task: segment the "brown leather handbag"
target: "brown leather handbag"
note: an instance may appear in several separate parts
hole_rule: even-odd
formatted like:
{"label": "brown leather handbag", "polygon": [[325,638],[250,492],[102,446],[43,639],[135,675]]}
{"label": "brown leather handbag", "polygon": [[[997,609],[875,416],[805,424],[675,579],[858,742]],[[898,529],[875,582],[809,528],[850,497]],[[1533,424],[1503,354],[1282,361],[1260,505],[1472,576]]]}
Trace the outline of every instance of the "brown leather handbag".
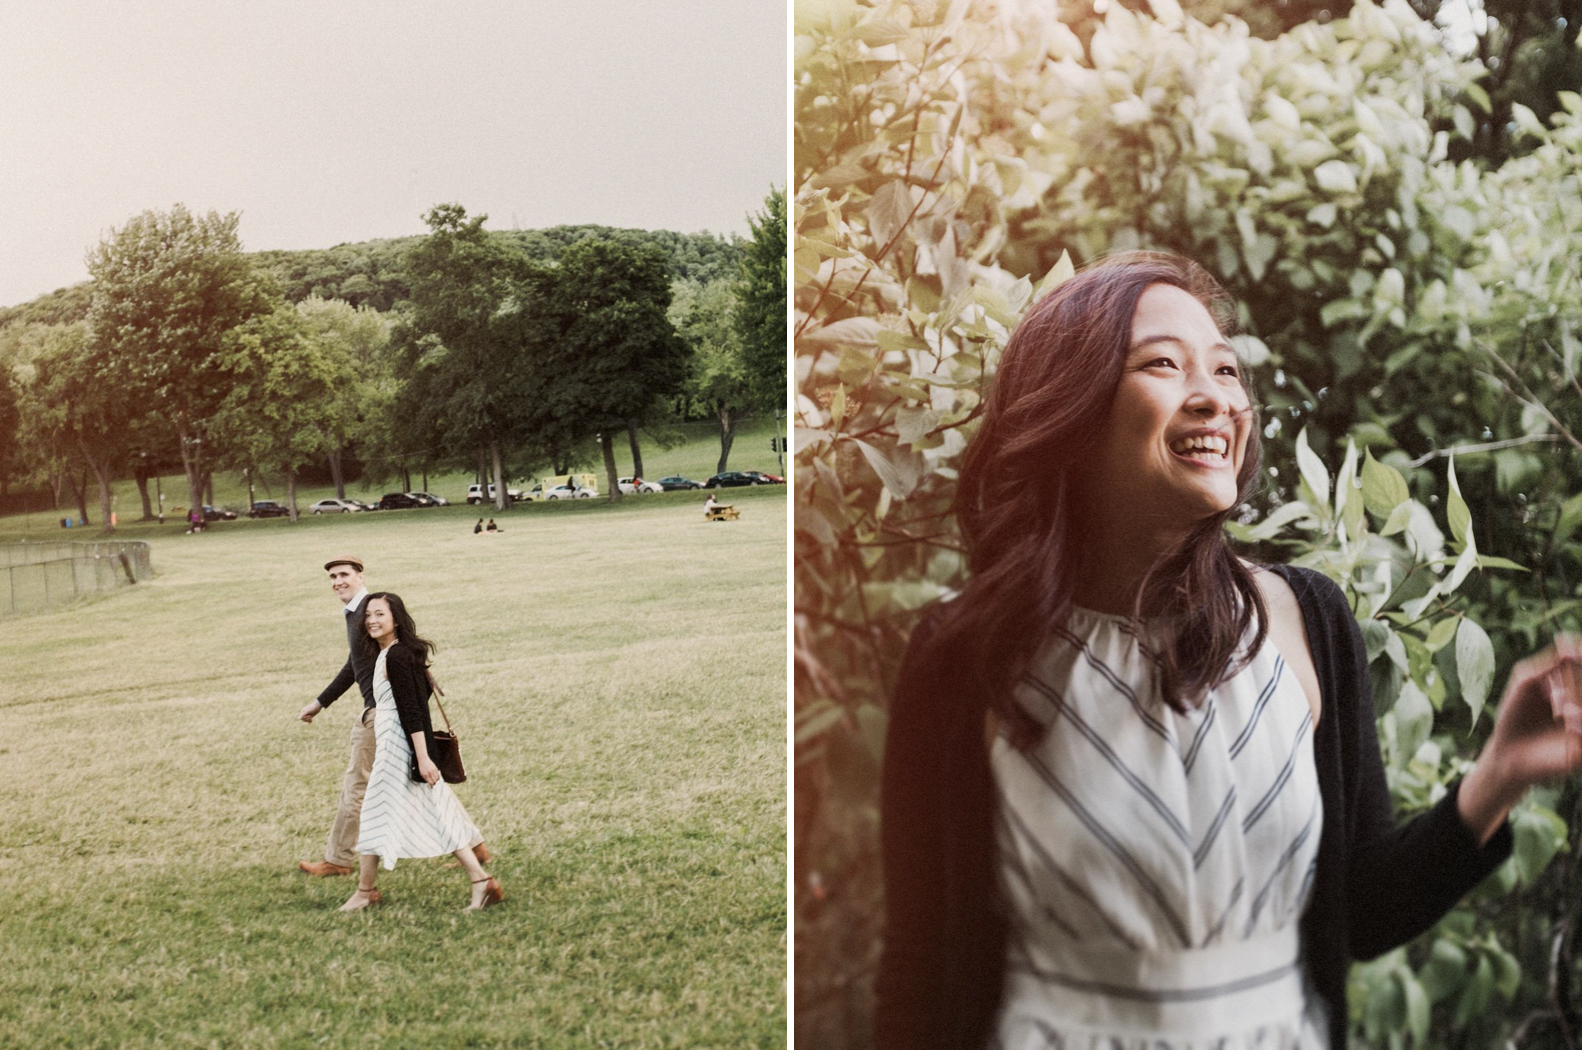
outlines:
{"label": "brown leather handbag", "polygon": [[[429,734],[427,745],[428,756],[439,770],[444,782],[454,784],[466,782],[467,777],[459,752],[459,743],[437,694],[430,697],[439,708],[446,727],[444,731],[436,730]],[[419,771],[417,759],[414,751],[410,770],[412,781],[426,783]]]}

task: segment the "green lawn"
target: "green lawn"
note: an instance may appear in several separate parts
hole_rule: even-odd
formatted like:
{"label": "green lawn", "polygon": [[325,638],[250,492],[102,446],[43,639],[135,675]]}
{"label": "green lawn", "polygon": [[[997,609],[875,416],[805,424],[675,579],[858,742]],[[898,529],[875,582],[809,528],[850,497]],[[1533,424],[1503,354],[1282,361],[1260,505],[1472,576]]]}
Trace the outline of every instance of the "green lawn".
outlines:
{"label": "green lawn", "polygon": [[[156,578],[49,614],[0,620],[0,767],[6,774],[0,838],[0,1047],[465,1046],[773,1046],[785,1044],[785,488],[731,491],[739,522],[704,524],[696,494],[513,509],[498,537],[473,537],[469,507],[221,525],[198,537],[145,525],[122,533],[151,540]],[[337,611],[320,563],[346,549],[366,559],[370,585],[399,591],[439,651],[434,662],[472,779],[456,789],[493,848],[507,903],[465,915],[466,879],[437,860],[406,860],[379,878],[387,903],[356,916],[335,912],[354,884],[300,875],[294,862],[318,857],[336,799],[354,693],[307,726],[294,718],[345,658]]]}

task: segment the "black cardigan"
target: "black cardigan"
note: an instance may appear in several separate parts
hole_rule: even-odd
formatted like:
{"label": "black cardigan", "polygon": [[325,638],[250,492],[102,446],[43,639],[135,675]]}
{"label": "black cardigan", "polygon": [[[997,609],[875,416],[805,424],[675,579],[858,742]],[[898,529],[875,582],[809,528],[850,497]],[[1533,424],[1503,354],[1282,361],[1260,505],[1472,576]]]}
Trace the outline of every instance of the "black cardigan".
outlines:
{"label": "black cardigan", "polygon": [[[1002,996],[1006,924],[999,905],[993,783],[985,737],[985,700],[950,688],[952,656],[930,646],[935,620],[926,617],[909,644],[891,706],[881,799],[886,925],[876,989],[876,1044],[883,1050],[928,1047],[982,1047],[992,1032]],[[1459,781],[1435,807],[1397,828],[1377,738],[1366,652],[1358,624],[1339,586],[1313,570],[1278,566],[1299,601],[1323,703],[1313,744],[1324,814],[1316,876],[1300,928],[1304,966],[1328,1013],[1331,1047],[1347,1046],[1346,980],[1349,960],[1374,958],[1423,932],[1511,853],[1512,833],[1506,823],[1481,848],[1455,808]]]}
{"label": "black cardigan", "polygon": [[432,741],[433,735],[428,703],[431,692],[424,658],[412,647],[396,642],[388,648],[385,665],[386,673],[391,685],[403,732],[409,736],[420,731],[426,734],[425,741]]}

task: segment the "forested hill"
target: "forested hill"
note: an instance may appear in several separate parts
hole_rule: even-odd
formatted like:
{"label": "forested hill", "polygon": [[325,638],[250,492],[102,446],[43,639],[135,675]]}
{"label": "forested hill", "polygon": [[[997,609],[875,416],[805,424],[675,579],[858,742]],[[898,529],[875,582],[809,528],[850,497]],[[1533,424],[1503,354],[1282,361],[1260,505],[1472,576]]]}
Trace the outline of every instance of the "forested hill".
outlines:
{"label": "forested hill", "polygon": [[[275,275],[287,300],[300,301],[316,293],[323,298],[343,299],[354,306],[369,305],[383,312],[409,294],[404,272],[404,256],[423,237],[410,236],[339,245],[325,249],[261,251],[248,254],[261,268]],[[673,276],[705,282],[716,277],[737,275],[745,242],[735,234],[727,239],[708,233],[684,233],[576,225],[534,230],[493,231],[496,238],[519,246],[536,259],[554,259],[569,245],[594,237],[659,245],[671,259]],[[10,325],[31,323],[60,324],[86,318],[89,305],[89,283],[85,282],[45,294],[18,306],[0,309],[0,330]]]}

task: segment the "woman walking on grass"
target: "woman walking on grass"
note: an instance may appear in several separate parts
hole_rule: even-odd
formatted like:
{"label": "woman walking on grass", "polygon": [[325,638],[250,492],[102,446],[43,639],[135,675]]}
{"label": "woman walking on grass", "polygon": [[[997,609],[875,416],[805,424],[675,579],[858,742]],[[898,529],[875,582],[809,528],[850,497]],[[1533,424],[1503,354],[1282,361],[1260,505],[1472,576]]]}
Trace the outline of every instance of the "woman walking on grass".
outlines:
{"label": "woman walking on grass", "polygon": [[[382,901],[375,884],[379,864],[393,870],[397,859],[454,854],[472,881],[469,911],[499,903],[504,898],[499,882],[486,873],[470,844],[480,840],[479,832],[427,753],[427,742],[433,735],[428,709],[430,690],[426,670],[433,645],[417,634],[414,622],[398,595],[385,592],[370,595],[365,603],[366,647],[379,649],[374,671],[376,751],[363,802],[357,852],[361,855],[358,889],[339,910],[356,911]],[[413,781],[414,754],[423,783]]]}

